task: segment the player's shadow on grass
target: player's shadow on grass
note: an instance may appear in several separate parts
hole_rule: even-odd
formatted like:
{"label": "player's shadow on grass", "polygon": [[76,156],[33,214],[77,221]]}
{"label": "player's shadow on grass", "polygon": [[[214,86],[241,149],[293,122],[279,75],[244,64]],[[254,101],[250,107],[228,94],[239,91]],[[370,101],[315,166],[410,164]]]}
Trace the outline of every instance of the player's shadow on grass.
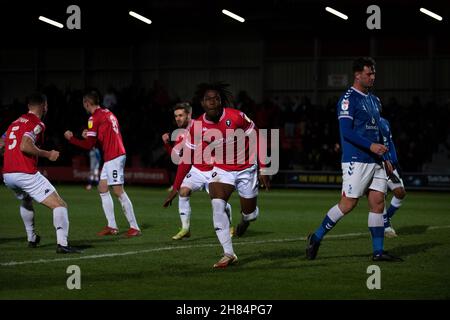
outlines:
{"label": "player's shadow on grass", "polygon": [[[435,247],[442,246],[442,243],[433,242],[431,243],[425,243],[413,245],[398,246],[387,250],[389,254],[403,258],[423,252],[425,252]],[[319,255],[317,259],[325,259],[348,258],[371,258],[372,255],[370,253],[362,254],[356,253],[358,254],[353,254],[334,256],[321,256]]]}
{"label": "player's shadow on grass", "polygon": [[412,245],[408,245],[395,247],[389,250],[389,253],[400,257],[404,257],[417,254],[423,252],[425,252],[435,247],[441,246],[444,244],[436,242],[432,242],[430,243],[425,243]]}
{"label": "player's shadow on grass", "polygon": [[[99,244],[111,242],[115,242],[123,240],[124,241],[129,240],[125,237],[120,235],[119,236],[97,237],[99,238],[92,239],[70,240],[69,241],[70,245],[76,247],[80,249],[85,249],[94,248],[95,244]],[[55,246],[55,243],[51,242],[53,243],[47,243],[41,244],[38,246],[44,248],[48,247],[52,247]]]}
{"label": "player's shadow on grass", "polygon": [[[69,241],[69,245],[81,250],[93,248],[94,246],[88,243],[90,241],[79,241],[75,240],[73,241]],[[54,243],[48,243],[44,244],[41,244],[37,247],[42,248],[48,248],[48,247],[52,248],[56,246],[56,244]]]}
{"label": "player's shadow on grass", "polygon": [[[208,236],[199,236],[201,237],[192,236],[188,239],[184,239],[180,241],[181,240],[177,240],[178,243],[188,244],[190,242],[195,242],[205,240],[216,240],[217,238],[217,237],[214,233],[210,233],[212,234]],[[173,239],[171,243],[173,243],[175,242]]]}
{"label": "player's shadow on grass", "polygon": [[[347,258],[370,259],[372,256],[372,254],[368,252],[369,253],[359,253],[344,255],[327,255],[326,252],[323,256],[319,253],[317,257],[317,260],[323,260],[336,259]],[[303,255],[301,256],[302,260],[308,261],[307,260],[305,256],[306,255]]]}
{"label": "player's shadow on grass", "polygon": [[144,223],[139,226],[141,230],[145,230],[150,228],[151,226],[151,225],[147,223]]}
{"label": "player's shadow on grass", "polygon": [[422,234],[426,232],[429,227],[430,226],[424,225],[413,225],[411,226],[407,226],[396,228],[395,229],[397,234],[401,236],[402,235],[407,235]]}
{"label": "player's shadow on grass", "polygon": [[12,238],[0,238],[0,244],[10,242],[15,242],[19,241],[22,242],[27,241],[26,237],[14,237]]}
{"label": "player's shadow on grass", "polygon": [[[245,241],[245,239],[250,238],[261,236],[265,236],[267,235],[274,234],[274,232],[270,231],[263,231],[251,229],[250,230],[251,226],[249,228],[242,237],[239,237],[235,236],[232,238],[233,240],[234,241],[239,239]],[[236,226],[235,229],[236,231]]]}
{"label": "player's shadow on grass", "polygon": [[[251,255],[239,255],[238,265],[245,265],[254,262],[258,263],[258,267],[254,268],[260,270],[264,268],[269,270],[278,269],[298,269],[299,265],[297,264],[307,261],[303,250],[298,250],[293,248],[291,249],[278,249],[271,251],[265,251],[267,250],[256,252]],[[322,265],[323,266],[328,264],[317,262],[318,261],[310,262],[306,264],[302,264],[301,268],[310,266],[315,268]],[[261,261],[268,261],[262,266],[260,265]]]}

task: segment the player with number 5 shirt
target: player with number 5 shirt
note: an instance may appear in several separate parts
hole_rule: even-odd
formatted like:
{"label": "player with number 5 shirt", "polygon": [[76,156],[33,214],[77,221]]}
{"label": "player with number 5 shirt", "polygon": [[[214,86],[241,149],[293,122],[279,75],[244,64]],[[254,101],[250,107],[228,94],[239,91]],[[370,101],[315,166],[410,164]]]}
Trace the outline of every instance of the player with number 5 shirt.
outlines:
{"label": "player with number 5 shirt", "polygon": [[36,168],[39,156],[55,162],[59,157],[59,152],[55,150],[48,151],[40,148],[44,138],[45,126],[42,119],[48,111],[47,97],[40,93],[33,93],[27,99],[28,111],[10,124],[3,138],[5,151],[4,156],[3,178],[5,185],[14,192],[17,198],[21,200],[20,213],[27,233],[28,247],[35,248],[40,244],[41,237],[36,233],[34,219],[35,215],[33,200],[53,210],[53,221],[56,232],[57,240],[56,253],[78,253],[79,250],[68,245],[69,220],[67,206],[54,187]]}

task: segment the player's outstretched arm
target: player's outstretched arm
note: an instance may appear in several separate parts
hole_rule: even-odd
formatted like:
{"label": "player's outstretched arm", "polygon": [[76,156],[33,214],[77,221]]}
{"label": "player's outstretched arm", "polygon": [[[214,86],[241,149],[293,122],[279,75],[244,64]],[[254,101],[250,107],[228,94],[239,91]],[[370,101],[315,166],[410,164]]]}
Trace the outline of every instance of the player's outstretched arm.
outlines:
{"label": "player's outstretched arm", "polygon": [[48,150],[39,149],[35,144],[33,140],[29,137],[24,135],[22,139],[22,141],[20,145],[20,150],[24,153],[28,155],[42,157],[49,159],[51,161],[56,161],[59,157],[59,152],[55,150],[47,151]]}
{"label": "player's outstretched arm", "polygon": [[73,133],[69,130],[68,130],[64,133],[64,137],[72,144],[84,149],[89,150],[93,148],[95,146],[96,142],[96,138],[91,136],[89,136],[85,139],[81,140],[74,137]]}

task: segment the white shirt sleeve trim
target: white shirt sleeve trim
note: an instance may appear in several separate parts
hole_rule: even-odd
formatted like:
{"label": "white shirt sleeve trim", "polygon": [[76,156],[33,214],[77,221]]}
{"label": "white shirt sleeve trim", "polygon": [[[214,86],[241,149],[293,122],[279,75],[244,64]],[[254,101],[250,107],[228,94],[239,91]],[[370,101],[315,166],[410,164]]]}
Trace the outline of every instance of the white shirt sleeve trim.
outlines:
{"label": "white shirt sleeve trim", "polygon": [[253,122],[252,122],[250,126],[245,132],[246,135],[250,134],[252,130],[253,130],[255,126]]}
{"label": "white shirt sleeve trim", "polygon": [[30,132],[26,132],[25,131],[24,136],[26,136],[32,139],[34,143],[35,141],[36,143],[36,135],[34,133]]}
{"label": "white shirt sleeve trim", "polygon": [[351,116],[347,116],[343,115],[345,116],[339,116],[338,119],[344,118],[348,118],[353,120],[353,117]]}

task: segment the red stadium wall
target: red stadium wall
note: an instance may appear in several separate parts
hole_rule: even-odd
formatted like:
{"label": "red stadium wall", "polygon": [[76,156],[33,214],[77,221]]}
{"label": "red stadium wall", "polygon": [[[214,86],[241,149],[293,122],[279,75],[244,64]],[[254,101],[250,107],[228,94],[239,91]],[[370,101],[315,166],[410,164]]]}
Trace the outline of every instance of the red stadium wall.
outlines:
{"label": "red stadium wall", "polygon": [[[166,169],[156,169],[134,168],[125,168],[125,180],[126,184],[145,184],[162,185],[169,184],[169,175]],[[52,182],[87,182],[89,175],[89,168],[57,167],[42,167],[38,170]]]}

